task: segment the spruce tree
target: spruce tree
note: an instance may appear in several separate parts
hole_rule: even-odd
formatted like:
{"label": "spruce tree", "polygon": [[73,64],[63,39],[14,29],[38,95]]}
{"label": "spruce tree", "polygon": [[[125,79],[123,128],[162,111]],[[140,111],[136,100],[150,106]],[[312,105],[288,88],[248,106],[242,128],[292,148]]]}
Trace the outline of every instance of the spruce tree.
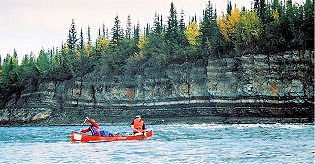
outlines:
{"label": "spruce tree", "polygon": [[130,15],[129,14],[127,18],[126,29],[126,37],[127,39],[131,39],[132,28],[131,19]]}
{"label": "spruce tree", "polygon": [[5,79],[9,80],[9,72],[12,71],[13,67],[12,66],[10,67],[11,56],[8,54],[7,55],[3,62],[2,67],[2,71],[4,78]]}
{"label": "spruce tree", "polygon": [[169,14],[170,14],[168,18],[167,25],[166,33],[165,35],[167,40],[171,41],[172,42],[176,42],[178,39],[178,26],[177,15],[176,10],[174,6],[174,3],[172,2],[170,7]]}
{"label": "spruce tree", "polygon": [[111,41],[112,43],[117,45],[123,38],[123,29],[121,27],[120,21],[118,16],[116,16],[114,21],[114,25],[112,29],[112,39]]}
{"label": "spruce tree", "polygon": [[14,70],[13,58],[10,58],[8,66],[8,79],[10,79],[10,80],[14,78],[12,78],[13,76],[13,68]]}
{"label": "spruce tree", "polygon": [[184,10],[181,10],[179,25],[178,32],[178,43],[183,46],[185,46],[189,45],[188,40],[184,33],[184,32],[186,29],[184,19]]}
{"label": "spruce tree", "polygon": [[11,59],[12,59],[13,63],[15,68],[18,67],[18,56],[15,48],[13,54],[13,55]]}
{"label": "spruce tree", "polygon": [[73,52],[74,51],[76,47],[76,43],[78,39],[77,38],[77,33],[75,25],[74,19],[72,19],[71,28],[70,26],[68,37],[67,43],[68,47],[70,50],[71,51]]}
{"label": "spruce tree", "polygon": [[150,26],[148,22],[147,25],[145,29],[145,36],[147,36],[147,38],[150,34]]}
{"label": "spruce tree", "polygon": [[279,0],[273,0],[271,6],[271,7],[273,11],[276,10],[280,11],[280,7],[279,3],[280,5]]}
{"label": "spruce tree", "polygon": [[85,49],[84,48],[84,40],[82,28],[81,27],[80,36],[80,44],[79,45],[81,50]]}
{"label": "spruce tree", "polygon": [[[294,12],[293,3],[292,5],[292,0],[287,0],[286,3],[286,13],[288,24],[287,23],[288,29],[288,36],[289,34],[288,41],[289,43],[293,43],[292,42],[294,35],[299,31],[296,31],[295,22],[297,21],[296,18],[296,14]],[[292,48],[292,44],[290,47]]]}
{"label": "spruce tree", "polygon": [[165,29],[163,24],[163,20],[162,13],[160,19],[161,32],[164,32]]}
{"label": "spruce tree", "polygon": [[305,15],[302,26],[303,32],[305,33],[304,42],[304,47],[308,49],[314,49],[314,1],[312,0],[306,0],[304,6],[304,15]]}
{"label": "spruce tree", "polygon": [[227,9],[227,14],[231,15],[232,7],[232,5],[231,0],[228,0]]}
{"label": "spruce tree", "polygon": [[88,39],[88,44],[91,44],[91,38],[90,31],[90,27],[88,25],[88,30],[87,34],[88,36],[87,41]]}
{"label": "spruce tree", "polygon": [[39,54],[36,62],[36,65],[39,71],[42,78],[46,78],[48,77],[50,72],[49,73],[50,64],[49,60],[48,53],[46,52],[42,49]]}
{"label": "spruce tree", "polygon": [[110,29],[106,28],[106,38],[109,39],[109,30]]}
{"label": "spruce tree", "polygon": [[36,67],[37,70],[37,67],[35,65],[34,61],[31,61],[31,56],[27,55],[25,55],[22,60],[20,67],[20,69],[22,73],[20,78],[19,78],[21,82],[20,81],[21,85],[26,85],[26,84],[29,78],[30,80],[31,78],[36,76],[35,69]]}
{"label": "spruce tree", "polygon": [[156,12],[155,15],[153,25],[153,30],[154,34],[159,35],[161,34],[162,30],[162,29],[159,16]]}
{"label": "spruce tree", "polygon": [[254,8],[257,12],[259,10],[260,2],[259,1],[261,0],[254,0]]}
{"label": "spruce tree", "polygon": [[261,19],[264,24],[266,20],[266,14],[265,16],[266,12],[266,5],[265,0],[255,0],[254,4],[254,8],[256,11],[258,15]]}
{"label": "spruce tree", "polygon": [[139,41],[140,37],[140,25],[138,21],[136,28],[135,26],[134,30],[134,34],[133,37],[135,45],[137,45]]}
{"label": "spruce tree", "polygon": [[220,34],[218,26],[216,22],[216,13],[217,12],[213,11],[213,6],[210,0],[209,0],[205,10],[204,11],[200,29],[201,33],[200,39],[201,37],[201,44],[200,44],[202,51],[203,55],[210,55],[214,49],[218,46],[220,41],[221,41]]}
{"label": "spruce tree", "polygon": [[184,18],[184,10],[181,10],[180,18],[179,25],[179,29],[182,33],[185,29],[185,25]]}
{"label": "spruce tree", "polygon": [[259,13],[258,13],[263,23],[266,23],[266,4],[265,0],[260,0],[260,7],[259,5],[260,9]]}
{"label": "spruce tree", "polygon": [[102,37],[105,38],[106,36],[106,31],[105,24],[103,22],[102,29]]}

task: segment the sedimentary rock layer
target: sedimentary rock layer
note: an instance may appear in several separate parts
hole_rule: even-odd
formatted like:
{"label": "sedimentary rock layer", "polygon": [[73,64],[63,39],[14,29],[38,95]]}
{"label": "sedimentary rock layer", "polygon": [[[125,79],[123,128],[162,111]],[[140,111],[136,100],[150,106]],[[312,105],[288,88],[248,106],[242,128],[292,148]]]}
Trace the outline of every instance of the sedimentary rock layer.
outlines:
{"label": "sedimentary rock layer", "polygon": [[[250,54],[237,57],[229,57],[211,58],[206,61],[200,60],[193,63],[187,62],[180,64],[173,64],[161,69],[148,67],[132,75],[127,73],[116,74],[104,73],[98,68],[82,77],[75,77],[70,80],[62,81],[42,81],[35,87],[28,87],[20,93],[11,95],[5,105],[0,111],[0,124],[4,125],[11,124],[48,124],[52,125],[69,124],[79,124],[86,115],[96,119],[102,123],[127,123],[136,115],[141,113],[148,123],[167,123],[182,122],[191,123],[202,122],[209,123],[213,122],[218,123],[263,123],[286,122],[313,122],[314,118],[314,52],[294,52],[274,54]],[[5,101],[2,96],[1,101]]]}

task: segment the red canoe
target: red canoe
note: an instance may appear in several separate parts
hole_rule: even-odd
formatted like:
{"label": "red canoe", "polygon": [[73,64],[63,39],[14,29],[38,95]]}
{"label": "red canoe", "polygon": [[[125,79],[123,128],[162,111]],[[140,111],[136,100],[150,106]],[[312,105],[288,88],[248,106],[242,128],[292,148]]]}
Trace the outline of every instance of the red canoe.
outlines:
{"label": "red canoe", "polygon": [[146,135],[130,136],[115,136],[111,137],[99,136],[94,136],[81,133],[76,132],[72,132],[70,136],[71,141],[74,142],[102,142],[117,141],[134,140],[141,140],[145,139],[150,138],[153,136],[153,131],[151,130],[148,132],[146,132]]}

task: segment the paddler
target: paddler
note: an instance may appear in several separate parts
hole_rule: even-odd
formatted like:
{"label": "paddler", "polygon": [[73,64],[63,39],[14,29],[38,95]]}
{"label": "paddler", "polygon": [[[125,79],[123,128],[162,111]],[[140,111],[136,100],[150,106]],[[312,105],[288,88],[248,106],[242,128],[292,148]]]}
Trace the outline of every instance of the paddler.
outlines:
{"label": "paddler", "polygon": [[91,126],[90,126],[86,129],[80,131],[80,132],[85,133],[89,132],[90,130],[93,136],[99,136],[101,135],[100,132],[98,123],[93,119],[86,117],[86,119],[90,122]]}
{"label": "paddler", "polygon": [[130,124],[130,126],[133,130],[133,134],[136,135],[145,135],[145,125],[143,120],[142,120],[140,115],[137,115],[134,119]]}

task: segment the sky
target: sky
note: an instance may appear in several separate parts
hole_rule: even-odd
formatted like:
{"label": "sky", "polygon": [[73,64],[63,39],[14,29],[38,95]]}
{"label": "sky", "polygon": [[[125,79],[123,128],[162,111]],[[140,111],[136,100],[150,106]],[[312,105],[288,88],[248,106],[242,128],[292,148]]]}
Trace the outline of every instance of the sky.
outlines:
{"label": "sky", "polygon": [[[36,56],[41,49],[50,49],[53,47],[60,47],[62,42],[66,42],[68,33],[72,19],[74,19],[78,31],[82,28],[86,40],[87,32],[87,27],[90,26],[92,39],[96,38],[99,29],[104,24],[110,30],[113,25],[114,19],[117,15],[121,21],[121,25],[125,30],[127,17],[130,14],[132,24],[135,25],[139,21],[142,28],[148,23],[152,24],[155,13],[163,15],[164,24],[166,22],[171,2],[173,1],[178,14],[182,10],[184,10],[186,24],[191,16],[197,15],[198,21],[202,16],[202,10],[206,8],[208,0],[0,0],[0,53],[2,61],[8,53],[13,55],[13,50],[16,50],[20,61],[25,54],[33,52]],[[226,10],[227,0],[211,0],[219,15]],[[239,9],[244,6],[249,9],[254,0],[231,0],[233,7],[235,3]],[[294,0],[299,2],[304,0]]]}

